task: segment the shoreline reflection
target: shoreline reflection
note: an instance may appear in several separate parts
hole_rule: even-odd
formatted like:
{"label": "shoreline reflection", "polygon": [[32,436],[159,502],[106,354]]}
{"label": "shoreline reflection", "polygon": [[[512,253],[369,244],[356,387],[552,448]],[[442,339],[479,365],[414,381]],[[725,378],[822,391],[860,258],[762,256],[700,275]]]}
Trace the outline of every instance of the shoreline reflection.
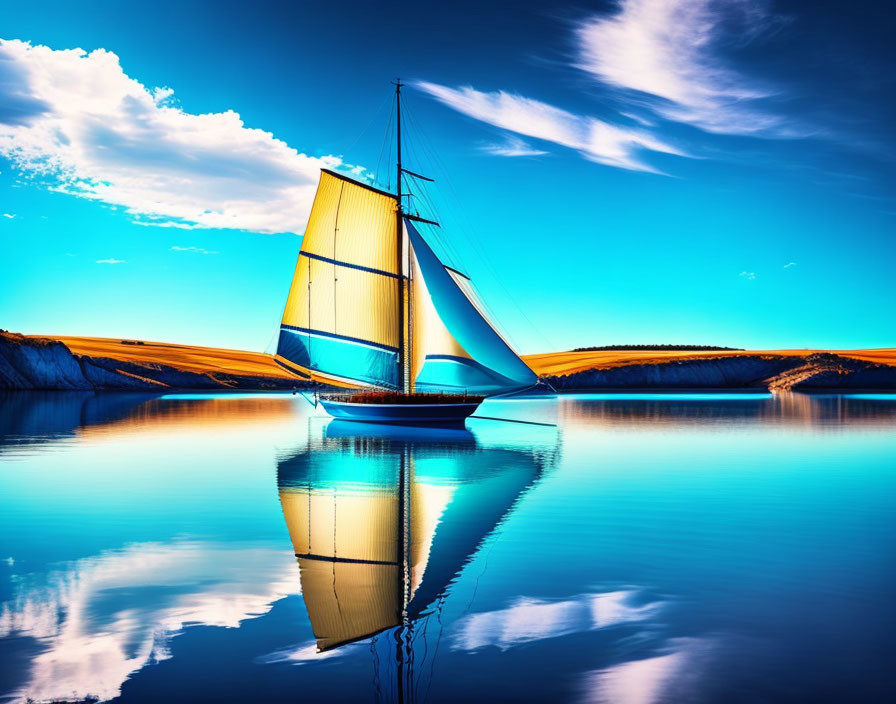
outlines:
{"label": "shoreline reflection", "polygon": [[785,393],[771,394],[720,394],[590,394],[557,396],[558,410],[562,425],[569,427],[585,426],[589,428],[602,427],[630,431],[655,430],[661,428],[718,428],[726,430],[753,425],[770,426],[793,426],[822,431],[835,430],[855,426],[871,429],[891,429],[896,421],[896,396],[867,397],[854,395]]}

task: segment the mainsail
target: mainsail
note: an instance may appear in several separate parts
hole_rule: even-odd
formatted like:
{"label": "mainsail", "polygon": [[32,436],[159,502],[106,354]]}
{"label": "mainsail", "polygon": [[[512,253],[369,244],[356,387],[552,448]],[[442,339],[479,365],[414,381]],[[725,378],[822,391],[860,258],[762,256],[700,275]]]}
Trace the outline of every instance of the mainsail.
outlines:
{"label": "mainsail", "polygon": [[397,202],[394,196],[328,170],[323,170],[303,239],[292,283],[281,323],[277,354],[290,362],[308,370],[364,384],[394,388],[399,385],[399,350],[402,343],[399,327],[400,272],[395,222]]}
{"label": "mainsail", "polygon": [[413,224],[401,213],[396,196],[324,169],[302,243],[280,330],[277,355],[321,380],[338,380],[405,391],[488,393],[533,385],[538,379],[495,330],[474,298],[468,279],[444,266]]}

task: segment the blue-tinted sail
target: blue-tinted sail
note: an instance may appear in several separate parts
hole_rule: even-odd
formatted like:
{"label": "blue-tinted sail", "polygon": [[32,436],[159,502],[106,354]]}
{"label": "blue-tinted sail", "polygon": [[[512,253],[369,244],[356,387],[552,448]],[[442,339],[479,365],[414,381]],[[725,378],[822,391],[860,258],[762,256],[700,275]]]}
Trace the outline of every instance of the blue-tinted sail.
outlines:
{"label": "blue-tinted sail", "polygon": [[[491,392],[535,385],[537,377],[495,330],[451,274],[444,266],[411,222],[406,219],[405,224],[409,241],[419,272],[425,283],[425,292],[450,338],[451,350],[446,354],[423,349],[416,380],[416,391],[444,390],[448,391]],[[426,302],[415,299],[415,310]]]}

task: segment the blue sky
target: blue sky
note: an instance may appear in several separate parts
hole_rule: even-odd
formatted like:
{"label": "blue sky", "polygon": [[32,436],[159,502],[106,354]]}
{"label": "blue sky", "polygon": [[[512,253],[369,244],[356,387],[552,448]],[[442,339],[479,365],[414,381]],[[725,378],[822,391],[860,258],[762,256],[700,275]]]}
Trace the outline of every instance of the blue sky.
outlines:
{"label": "blue sky", "polygon": [[319,167],[332,166],[390,185],[383,151],[392,78],[406,79],[408,167],[437,177],[422,213],[442,221],[441,245],[474,280],[498,321],[523,353],[614,343],[707,343],[757,348],[893,346],[896,338],[896,173],[894,15],[883,3],[794,2],[747,0],[624,0],[588,3],[314,3],[4,3],[0,9],[0,295],[0,327],[30,333],[95,335],[262,349],[271,341],[282,311]]}

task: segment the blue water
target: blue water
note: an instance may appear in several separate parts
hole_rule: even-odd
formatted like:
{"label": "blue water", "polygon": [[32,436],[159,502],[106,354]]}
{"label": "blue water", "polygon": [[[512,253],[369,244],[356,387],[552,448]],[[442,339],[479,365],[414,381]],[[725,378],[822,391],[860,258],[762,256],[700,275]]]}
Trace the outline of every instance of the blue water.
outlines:
{"label": "blue water", "polygon": [[896,604],[896,397],[881,394],[841,396],[697,395],[590,395],[489,402],[479,413],[548,425],[469,420],[466,430],[392,430],[330,421],[293,395],[106,394],[12,393],[0,397],[0,701],[530,701],[650,704],[657,702],[886,702],[896,700]]}

